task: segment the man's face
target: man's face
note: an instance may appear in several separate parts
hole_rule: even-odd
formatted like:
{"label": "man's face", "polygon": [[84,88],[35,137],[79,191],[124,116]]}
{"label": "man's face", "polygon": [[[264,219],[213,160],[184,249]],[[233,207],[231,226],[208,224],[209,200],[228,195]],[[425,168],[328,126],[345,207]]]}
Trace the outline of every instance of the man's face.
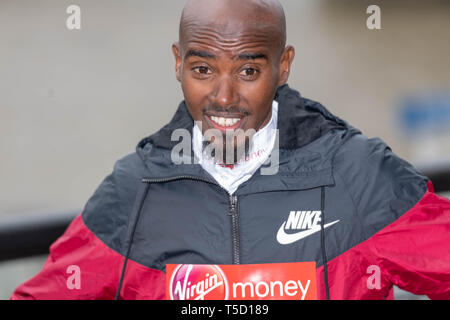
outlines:
{"label": "man's face", "polygon": [[[187,27],[183,40],[173,46],[176,62],[177,78],[181,83],[187,107],[195,122],[201,122],[203,134],[209,129],[219,130],[223,135],[241,129],[245,132],[250,129],[257,131],[268,123],[271,117],[272,103],[278,86],[286,82],[293,56],[293,48],[280,49],[279,42],[268,35],[265,28],[245,25],[245,23],[229,23],[223,26],[213,24],[201,25],[195,25],[191,28]],[[233,148],[239,148],[237,140],[233,140]]]}

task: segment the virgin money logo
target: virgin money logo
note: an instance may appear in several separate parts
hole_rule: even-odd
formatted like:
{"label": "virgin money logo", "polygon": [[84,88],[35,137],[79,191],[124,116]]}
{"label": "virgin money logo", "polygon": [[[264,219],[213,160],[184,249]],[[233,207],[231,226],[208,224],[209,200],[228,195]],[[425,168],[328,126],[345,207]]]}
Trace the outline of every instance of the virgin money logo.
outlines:
{"label": "virgin money logo", "polygon": [[173,273],[169,285],[170,300],[228,300],[228,283],[223,272],[218,266],[212,265],[198,265],[184,264],[178,266]]}
{"label": "virgin money logo", "polygon": [[317,298],[316,277],[316,262],[296,262],[294,263],[258,264],[238,265],[210,265],[166,264],[166,298],[170,300],[313,300]]}

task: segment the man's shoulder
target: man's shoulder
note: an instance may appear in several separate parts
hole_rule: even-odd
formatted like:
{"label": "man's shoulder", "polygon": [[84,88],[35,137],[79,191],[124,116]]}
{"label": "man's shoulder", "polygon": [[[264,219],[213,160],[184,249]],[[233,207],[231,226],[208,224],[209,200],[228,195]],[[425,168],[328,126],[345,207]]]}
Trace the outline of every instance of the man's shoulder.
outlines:
{"label": "man's shoulder", "polygon": [[336,163],[340,161],[357,163],[363,161],[364,162],[372,157],[383,157],[387,151],[393,151],[388,144],[381,139],[377,137],[369,138],[362,134],[357,132],[349,135],[341,145],[336,155],[335,159]]}
{"label": "man's shoulder", "polygon": [[114,166],[113,174],[121,178],[128,179],[126,180],[133,179],[137,179],[141,178],[145,175],[146,171],[145,163],[143,161],[137,153],[136,151],[132,153],[128,154],[117,160]]}
{"label": "man's shoulder", "polygon": [[[111,173],[105,178],[104,182],[107,186],[111,185],[115,188],[105,188],[105,196],[109,193],[114,192],[117,201],[128,203],[133,201],[135,193],[137,192],[138,187],[141,183],[141,180],[149,173],[144,162],[136,152],[128,154],[117,160]],[[98,191],[102,192],[102,186],[100,186]]]}
{"label": "man's shoulder", "polygon": [[341,145],[336,154],[334,160],[335,167],[362,173],[364,171],[373,172],[379,174],[392,174],[399,178],[404,174],[409,174],[421,179],[425,177],[410,162],[397,155],[389,145],[379,137],[369,138],[360,133],[352,135]]}
{"label": "man's shoulder", "polygon": [[[384,203],[390,203],[390,207],[397,205],[401,202],[404,208],[409,208],[418,202],[427,190],[428,178],[410,163],[404,159],[395,154],[393,150],[380,138],[368,138],[361,134],[355,134],[348,139],[339,149],[334,160],[334,170],[338,176],[345,184],[348,190],[359,204],[364,208],[373,208],[378,207]],[[406,212],[406,209],[399,211]]]}
{"label": "man's shoulder", "polygon": [[137,153],[131,153],[116,161],[114,168],[110,174],[105,178],[85,205],[82,216],[84,222],[89,229],[106,244],[111,248],[120,252],[122,245],[122,239],[126,231],[126,227],[129,215],[132,209],[141,180],[145,174],[146,170],[145,165]]}

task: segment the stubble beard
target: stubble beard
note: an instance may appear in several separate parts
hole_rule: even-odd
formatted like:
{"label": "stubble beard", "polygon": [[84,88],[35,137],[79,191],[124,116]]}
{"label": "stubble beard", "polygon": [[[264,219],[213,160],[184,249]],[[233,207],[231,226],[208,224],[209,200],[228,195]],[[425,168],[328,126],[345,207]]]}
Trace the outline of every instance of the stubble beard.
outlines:
{"label": "stubble beard", "polygon": [[212,159],[215,163],[219,164],[228,165],[233,165],[237,163],[242,159],[248,156],[250,152],[252,144],[252,140],[250,136],[246,134],[242,135],[224,133],[220,136],[215,136],[208,140],[203,141],[202,149],[203,153],[208,159]]}

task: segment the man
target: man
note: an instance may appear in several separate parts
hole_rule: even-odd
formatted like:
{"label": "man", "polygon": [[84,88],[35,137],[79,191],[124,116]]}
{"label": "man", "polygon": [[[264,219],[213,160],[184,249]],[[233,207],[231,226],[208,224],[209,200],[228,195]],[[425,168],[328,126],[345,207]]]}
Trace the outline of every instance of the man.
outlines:
{"label": "man", "polygon": [[[184,8],[180,25],[180,40],[173,45],[177,76],[185,97],[171,122],[155,134],[141,141],[134,153],[120,160],[86,205],[83,212],[51,247],[49,257],[40,273],[16,289],[11,299],[164,299],[166,264],[254,264],[315,261],[316,267],[318,299],[392,299],[392,286],[396,285],[408,291],[438,299],[450,298],[450,201],[434,194],[431,182],[406,162],[400,159],[380,139],[367,139],[359,131],[333,115],[318,103],[304,98],[286,85],[294,57],[294,49],[286,44],[286,25],[283,10],[278,1],[192,0]],[[177,158],[175,150],[181,141],[171,139],[182,129],[192,134],[192,152]],[[70,265],[79,268],[81,283],[77,289],[69,288],[67,269]],[[379,272],[377,281],[368,286],[372,270]],[[252,132],[244,137],[237,132]],[[264,172],[268,166],[275,169]]]}

